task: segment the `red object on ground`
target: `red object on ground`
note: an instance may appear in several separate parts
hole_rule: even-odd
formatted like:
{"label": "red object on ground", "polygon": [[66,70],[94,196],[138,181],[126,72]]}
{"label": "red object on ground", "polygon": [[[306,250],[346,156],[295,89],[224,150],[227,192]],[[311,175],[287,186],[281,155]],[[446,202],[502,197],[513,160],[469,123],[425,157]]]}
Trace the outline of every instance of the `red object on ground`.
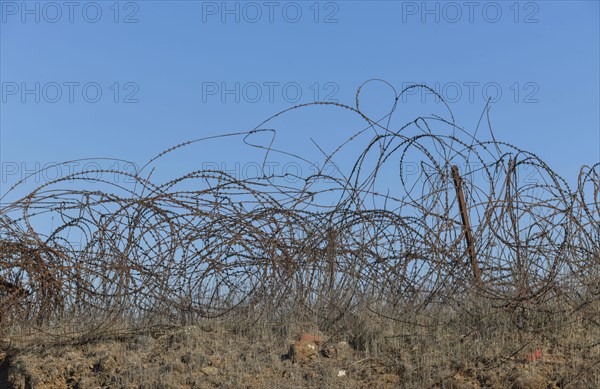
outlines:
{"label": "red object on ground", "polygon": [[537,348],[534,354],[528,354],[527,356],[527,360],[530,362],[534,362],[541,358],[542,354],[541,350]]}
{"label": "red object on ground", "polygon": [[321,347],[323,345],[324,341],[322,337],[306,333],[303,333],[300,337],[299,341],[302,342],[314,342],[317,346]]}

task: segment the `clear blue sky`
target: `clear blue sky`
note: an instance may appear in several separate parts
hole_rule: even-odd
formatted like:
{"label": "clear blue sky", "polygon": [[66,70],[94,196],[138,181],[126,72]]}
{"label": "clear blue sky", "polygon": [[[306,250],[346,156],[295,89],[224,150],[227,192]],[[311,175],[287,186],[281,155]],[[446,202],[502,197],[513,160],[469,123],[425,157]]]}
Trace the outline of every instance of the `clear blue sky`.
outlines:
{"label": "clear blue sky", "polygon": [[[362,82],[374,78],[384,79],[399,89],[411,82],[426,83],[440,90],[449,100],[458,124],[473,130],[485,105],[484,90],[491,96],[502,95],[492,106],[491,114],[496,137],[538,154],[573,184],[581,165],[600,161],[599,1],[478,2],[326,1],[291,2],[115,1],[77,2],[0,1],[0,76],[2,87],[0,114],[0,157],[3,167],[0,195],[29,169],[45,164],[89,157],[102,157],[129,160],[141,165],[161,150],[185,140],[223,133],[250,130],[265,118],[298,102],[331,99],[354,106],[355,91]],[[318,156],[308,139],[312,137],[329,150],[364,124],[348,114],[306,110],[276,122],[280,147],[305,155]],[[173,175],[214,162],[232,164],[255,157],[222,141],[200,151],[180,154],[172,161]],[[365,111],[375,117],[381,116],[391,104],[391,91],[382,84],[372,83],[361,99]],[[414,95],[399,103],[397,123],[437,111],[432,96]]]}

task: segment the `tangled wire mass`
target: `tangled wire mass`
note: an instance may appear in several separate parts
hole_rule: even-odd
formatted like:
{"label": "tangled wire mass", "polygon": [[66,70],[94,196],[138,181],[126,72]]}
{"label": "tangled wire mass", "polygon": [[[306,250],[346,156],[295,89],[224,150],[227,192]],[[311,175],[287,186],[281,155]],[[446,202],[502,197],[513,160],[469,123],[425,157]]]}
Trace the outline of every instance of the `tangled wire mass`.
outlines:
{"label": "tangled wire mass", "polygon": [[[0,328],[22,322],[37,327],[71,316],[107,325],[122,317],[214,317],[241,310],[254,309],[270,315],[299,304],[305,307],[335,306],[337,314],[367,300],[384,310],[426,309],[431,303],[449,303],[474,292],[504,306],[532,305],[568,294],[574,310],[586,301],[597,301],[600,295],[600,163],[582,167],[576,187],[572,188],[536,155],[494,138],[480,139],[456,125],[450,112],[448,120],[439,116],[419,117],[394,130],[388,125],[395,109],[379,121],[370,118],[360,110],[359,90],[355,107],[330,102],[303,104],[278,113],[250,131],[190,141],[165,150],[137,172],[104,169],[78,172],[43,183],[26,195],[0,207]],[[257,134],[275,136],[265,125],[291,111],[310,107],[345,110],[366,125],[331,153],[323,153],[321,169],[289,179],[289,173],[238,177],[230,172],[214,169],[193,170],[164,182],[153,180],[154,169],[166,156],[216,138],[232,142],[237,138],[262,151],[265,159],[284,154],[271,145],[253,145],[250,138]],[[355,154],[351,164],[335,164],[336,155],[344,151]],[[289,158],[311,163],[296,154],[285,153]],[[107,174],[125,178],[116,183],[106,178]],[[392,190],[378,190],[393,178]],[[416,84],[396,95],[396,101],[407,89],[428,87]],[[13,193],[25,183],[23,179],[8,192]]]}

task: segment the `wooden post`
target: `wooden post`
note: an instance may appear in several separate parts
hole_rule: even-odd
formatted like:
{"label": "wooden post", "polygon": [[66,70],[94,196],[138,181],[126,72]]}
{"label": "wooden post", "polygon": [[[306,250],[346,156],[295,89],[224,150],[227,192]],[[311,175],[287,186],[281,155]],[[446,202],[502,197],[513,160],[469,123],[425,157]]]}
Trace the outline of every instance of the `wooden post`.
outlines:
{"label": "wooden post", "polygon": [[472,267],[474,278],[477,284],[481,282],[479,265],[478,265],[472,232],[462,185],[463,181],[459,173],[458,166],[454,165],[452,168],[452,173],[461,216],[463,230]]}

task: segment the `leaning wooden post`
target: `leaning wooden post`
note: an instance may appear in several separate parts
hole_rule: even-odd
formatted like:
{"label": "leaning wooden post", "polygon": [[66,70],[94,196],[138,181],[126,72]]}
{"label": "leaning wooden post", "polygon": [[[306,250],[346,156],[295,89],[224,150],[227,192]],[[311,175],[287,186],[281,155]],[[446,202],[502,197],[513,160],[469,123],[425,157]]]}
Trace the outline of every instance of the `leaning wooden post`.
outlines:
{"label": "leaning wooden post", "polygon": [[476,256],[473,237],[464,195],[462,183],[463,183],[462,179],[459,173],[458,166],[454,165],[452,167],[452,173],[461,216],[463,231],[467,245],[469,255],[471,262],[474,278],[476,283],[480,283],[480,271]]}

